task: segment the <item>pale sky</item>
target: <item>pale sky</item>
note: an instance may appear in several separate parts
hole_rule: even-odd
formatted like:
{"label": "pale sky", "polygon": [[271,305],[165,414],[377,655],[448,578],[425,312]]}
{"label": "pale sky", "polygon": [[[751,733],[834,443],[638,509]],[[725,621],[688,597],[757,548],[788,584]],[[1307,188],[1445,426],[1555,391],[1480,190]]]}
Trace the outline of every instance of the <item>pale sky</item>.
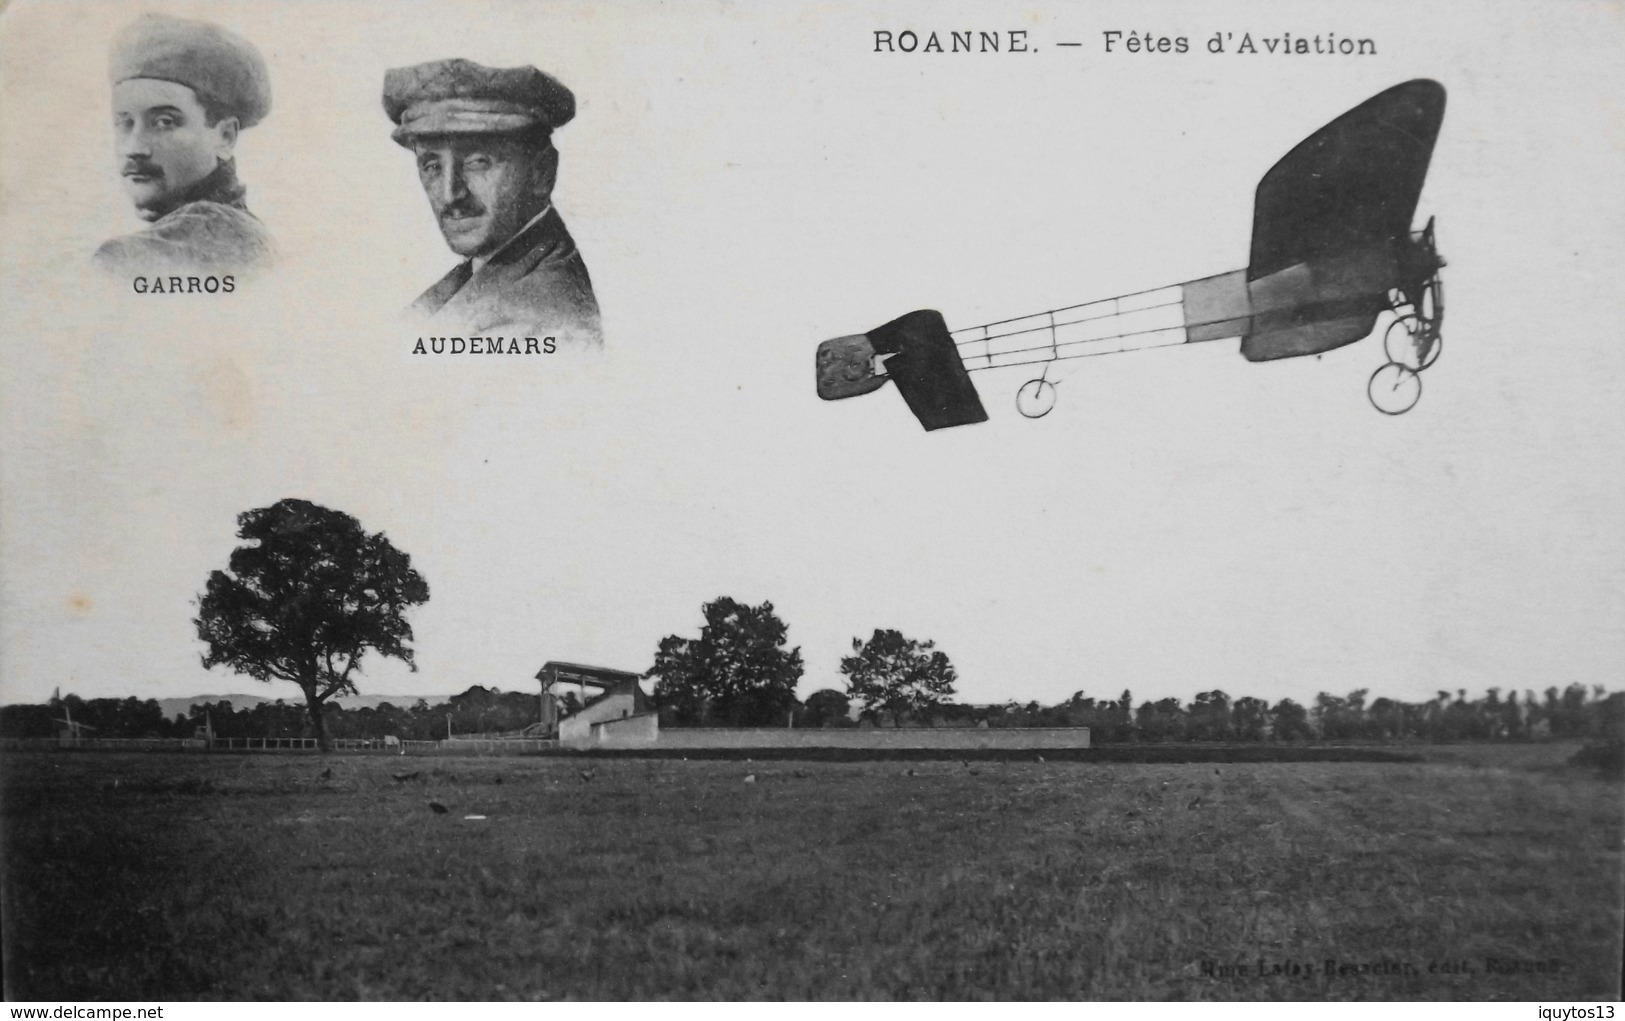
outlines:
{"label": "pale sky", "polygon": [[[0,700],[257,691],[292,699],[298,692],[199,666],[193,600],[233,548],[236,513],[296,496],[349,512],[411,554],[432,592],[413,618],[420,672],[370,659],[363,693],[450,694],[476,684],[528,691],[548,658],[647,670],[662,635],[697,633],[707,599],[772,600],[808,664],[800,694],[839,684],[838,659],[877,626],[936,640],[958,667],[962,702],[1192,694],[1206,690],[1310,701],[1319,690],[1423,699],[1440,690],[1618,684],[1625,661],[1625,301],[1625,14],[1608,4],[1097,4],[623,3],[33,2],[0,18]],[[1380,335],[1321,357],[1250,365],[1231,340],[1067,364],[1056,411],[1036,422],[1014,412],[1023,368],[975,374],[990,422],[926,435],[893,389],[835,404],[814,396],[814,347],[918,308],[938,308],[954,328],[1244,267],[1255,183],[1295,142],[1379,90],[1417,76],[1442,81],[1450,98],[1416,226],[1436,214],[1447,300],[1443,351],[1413,412],[1388,419],[1366,403],[1365,380],[1383,360]],[[602,358],[425,359],[408,355],[418,333],[394,314],[454,264],[379,102],[386,68],[450,56],[547,69],[577,92],[579,116],[554,137],[562,158],[556,203],[586,258],[605,317]],[[286,255],[280,270],[226,298],[138,296],[93,274],[87,259],[102,240],[140,227],[117,184],[108,123],[107,42],[121,26],[149,9],[212,20],[258,43],[273,75],[273,112],[239,143],[240,177]],[[874,55],[873,31],[1028,30],[1028,54]],[[1375,58],[1210,55],[1203,44],[1215,32],[1373,37]],[[1114,28],[1189,38],[1189,54],[1104,54],[1100,34]]]}

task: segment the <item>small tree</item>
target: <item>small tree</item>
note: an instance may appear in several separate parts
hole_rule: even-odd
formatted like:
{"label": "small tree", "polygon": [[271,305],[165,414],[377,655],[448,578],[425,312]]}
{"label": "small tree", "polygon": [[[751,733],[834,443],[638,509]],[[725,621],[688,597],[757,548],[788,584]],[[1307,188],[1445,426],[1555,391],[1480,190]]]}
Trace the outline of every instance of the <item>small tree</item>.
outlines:
{"label": "small tree", "polygon": [[657,679],[651,698],[657,706],[670,709],[677,722],[687,724],[705,723],[715,719],[739,726],[783,724],[788,713],[796,708],[795,688],[804,670],[799,648],[786,649],[787,627],[776,615],[770,601],[753,607],[723,596],[703,606],[705,623],[697,640],[670,635],[660,641],[654,664],[646,675]]}
{"label": "small tree", "polygon": [[1187,734],[1191,740],[1222,741],[1230,740],[1234,732],[1231,701],[1225,692],[1216,689],[1212,691],[1199,693],[1189,708]]}
{"label": "small tree", "polygon": [[321,750],[329,747],[323,716],[323,704],[335,695],[357,693],[354,677],[367,650],[399,659],[415,670],[406,610],[429,600],[428,585],[411,566],[409,556],[394,547],[382,533],[368,535],[354,517],[303,500],[285,499],[270,507],[246,511],[238,516],[238,537],[246,541],[231,554],[228,570],[211,572],[194,624],[208,651],[201,659],[206,668],[222,664],[261,681],[286,680],[302,689]]}
{"label": "small tree", "polygon": [[1272,731],[1277,740],[1314,739],[1315,733],[1309,722],[1308,710],[1289,698],[1283,698],[1269,711],[1272,721]]}
{"label": "small tree", "polygon": [[1178,741],[1186,739],[1188,715],[1177,697],[1167,697],[1155,703],[1145,702],[1139,708],[1136,715],[1137,730],[1143,739],[1150,741]]}
{"label": "small tree", "polygon": [[883,710],[892,712],[895,724],[900,726],[903,714],[920,712],[940,704],[952,695],[957,677],[949,658],[929,640],[921,642],[906,638],[899,631],[876,629],[868,641],[853,638],[854,655],[841,659],[840,670],[847,678],[849,696],[862,702],[867,710]]}
{"label": "small tree", "polygon": [[850,702],[846,693],[833,689],[821,689],[809,695],[804,704],[803,725],[813,727],[840,726],[849,723]]}
{"label": "small tree", "polygon": [[1269,707],[1267,703],[1255,697],[1245,696],[1236,700],[1232,709],[1232,719],[1235,736],[1241,740],[1258,742],[1266,739],[1270,731]]}

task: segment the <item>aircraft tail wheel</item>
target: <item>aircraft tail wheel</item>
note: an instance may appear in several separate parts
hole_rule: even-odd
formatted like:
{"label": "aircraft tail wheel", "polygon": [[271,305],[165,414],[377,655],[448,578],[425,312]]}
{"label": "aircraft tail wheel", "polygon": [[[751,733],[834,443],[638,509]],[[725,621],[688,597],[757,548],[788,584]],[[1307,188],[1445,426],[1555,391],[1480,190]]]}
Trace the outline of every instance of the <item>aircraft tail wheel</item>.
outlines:
{"label": "aircraft tail wheel", "polygon": [[1437,360],[1442,347],[1442,338],[1432,324],[1413,313],[1400,316],[1389,325],[1384,336],[1384,351],[1390,363],[1397,363],[1418,372],[1425,370]]}
{"label": "aircraft tail wheel", "polygon": [[1375,370],[1368,383],[1368,399],[1377,410],[1388,415],[1401,415],[1413,408],[1421,396],[1422,383],[1418,371],[1397,361],[1391,361]]}
{"label": "aircraft tail wheel", "polygon": [[1017,409],[1025,418],[1036,419],[1045,416],[1055,407],[1057,396],[1055,384],[1042,377],[1026,381],[1017,392],[1016,401]]}

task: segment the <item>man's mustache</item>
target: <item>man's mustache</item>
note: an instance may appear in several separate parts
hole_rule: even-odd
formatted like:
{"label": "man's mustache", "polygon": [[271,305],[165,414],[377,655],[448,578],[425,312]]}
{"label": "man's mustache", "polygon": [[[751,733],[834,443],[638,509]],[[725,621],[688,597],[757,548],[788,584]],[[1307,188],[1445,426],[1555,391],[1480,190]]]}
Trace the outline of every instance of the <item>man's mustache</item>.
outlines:
{"label": "man's mustache", "polygon": [[149,162],[137,160],[127,160],[121,172],[123,177],[136,176],[163,177],[163,169],[155,164]]}
{"label": "man's mustache", "polygon": [[454,218],[465,218],[481,216],[485,213],[485,209],[481,203],[472,199],[462,199],[449,204],[442,208],[439,215],[441,219]]}

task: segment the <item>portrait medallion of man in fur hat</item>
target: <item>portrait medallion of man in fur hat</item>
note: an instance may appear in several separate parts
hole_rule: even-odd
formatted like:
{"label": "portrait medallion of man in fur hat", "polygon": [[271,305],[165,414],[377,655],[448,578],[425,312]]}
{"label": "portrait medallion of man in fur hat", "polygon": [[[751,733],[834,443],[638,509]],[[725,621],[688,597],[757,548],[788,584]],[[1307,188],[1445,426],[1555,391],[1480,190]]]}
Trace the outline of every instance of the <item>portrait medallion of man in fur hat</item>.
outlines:
{"label": "portrait medallion of man in fur hat", "polygon": [[139,273],[170,270],[243,271],[265,266],[275,251],[265,226],[247,209],[245,188],[237,178],[234,151],[240,132],[259,123],[270,111],[269,79],[263,59],[249,42],[212,24],[149,14],[126,28],[114,43],[110,69],[116,166],[138,216],[150,225],[144,230],[107,241],[95,252],[94,263],[114,273]]}

